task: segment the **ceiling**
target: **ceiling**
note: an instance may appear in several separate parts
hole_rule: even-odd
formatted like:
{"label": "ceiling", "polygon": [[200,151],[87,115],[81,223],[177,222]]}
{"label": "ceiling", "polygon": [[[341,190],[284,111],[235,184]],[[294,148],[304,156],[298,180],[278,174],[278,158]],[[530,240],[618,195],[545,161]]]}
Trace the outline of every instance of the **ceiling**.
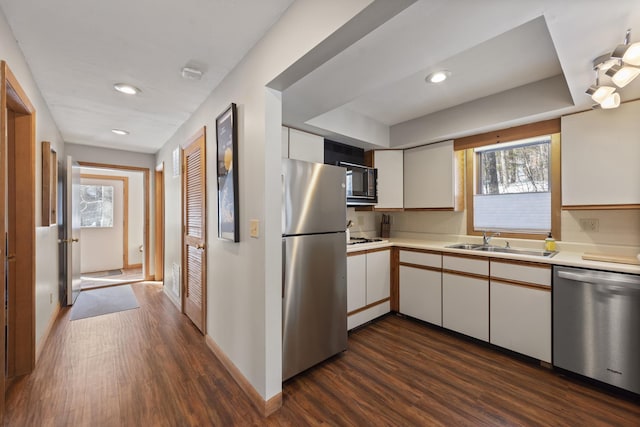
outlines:
{"label": "ceiling", "polygon": [[[591,60],[622,43],[627,28],[632,28],[632,42],[640,41],[640,1],[624,0],[606,3],[590,0],[543,0],[514,2],[506,0],[420,0],[284,91],[283,123],[336,140],[364,147],[405,147],[503,128],[590,109],[593,102],[584,92],[595,79]],[[443,69],[451,71],[451,77],[442,84],[427,84],[424,79],[429,73]],[[640,98],[640,78],[621,91],[623,101]]]}
{"label": "ceiling", "polygon": [[[601,0],[419,0],[283,91],[283,123],[361,147],[407,147],[527,123],[591,108],[592,101],[583,91],[594,82],[591,60],[621,44],[627,28],[632,28],[632,42],[640,41],[640,1],[620,0],[603,4]],[[25,56],[36,81],[66,142],[152,153],[157,151],[202,103],[225,76],[276,21],[293,0],[183,0],[179,2],[144,0],[111,0],[107,2],[80,0],[0,0],[0,5]],[[440,69],[450,69],[452,77],[440,85],[426,84],[425,75]],[[142,93],[132,98],[113,91],[112,85],[122,81],[142,88]],[[182,79],[179,71],[185,66],[197,67],[205,73],[200,81]],[[640,99],[640,78],[621,91],[623,100]],[[112,134],[113,127],[130,131],[126,137]]]}
{"label": "ceiling", "polygon": [[[276,21],[293,0],[183,0],[179,1],[131,0],[90,1],[86,0],[0,0],[0,5],[25,56],[34,77],[61,133],[66,142],[154,153],[173,135],[178,128],[202,103],[225,76]],[[112,85],[119,82],[129,83],[143,90],[139,95],[132,97],[114,91]],[[195,67],[204,72],[201,80],[187,80],[180,77],[183,66]],[[112,128],[128,130],[130,135],[118,136],[111,132]]]}

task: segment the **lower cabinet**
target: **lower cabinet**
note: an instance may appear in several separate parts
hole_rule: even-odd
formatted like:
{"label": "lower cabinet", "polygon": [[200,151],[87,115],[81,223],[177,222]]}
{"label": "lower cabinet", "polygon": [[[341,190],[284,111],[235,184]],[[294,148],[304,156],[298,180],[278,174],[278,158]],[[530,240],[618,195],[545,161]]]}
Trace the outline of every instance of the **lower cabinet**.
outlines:
{"label": "lower cabinet", "polygon": [[443,293],[442,300],[442,311],[443,327],[485,341],[489,341],[489,284],[487,279],[466,276],[453,273],[443,273],[442,284]]}
{"label": "lower cabinet", "polygon": [[355,253],[348,254],[347,261],[347,299],[348,329],[354,328],[389,312],[390,308],[390,281],[391,277],[390,268],[390,249],[378,250],[374,249]]}
{"label": "lower cabinet", "polygon": [[366,275],[367,271],[366,266],[366,255],[347,256],[347,312],[349,313],[366,305]]}
{"label": "lower cabinet", "polygon": [[491,284],[490,317],[491,343],[546,362],[551,363],[551,289],[546,290],[530,288],[492,280]]}
{"label": "lower cabinet", "polygon": [[437,325],[442,326],[442,275],[441,271],[430,270],[402,265],[400,265],[399,272],[399,306],[400,312],[409,316]]}
{"label": "lower cabinet", "polygon": [[370,252],[366,252],[366,304],[369,305],[390,297],[390,250]]}
{"label": "lower cabinet", "polygon": [[491,260],[490,305],[490,329],[491,343],[546,362],[551,363],[551,269],[549,265],[538,263],[524,263]]}

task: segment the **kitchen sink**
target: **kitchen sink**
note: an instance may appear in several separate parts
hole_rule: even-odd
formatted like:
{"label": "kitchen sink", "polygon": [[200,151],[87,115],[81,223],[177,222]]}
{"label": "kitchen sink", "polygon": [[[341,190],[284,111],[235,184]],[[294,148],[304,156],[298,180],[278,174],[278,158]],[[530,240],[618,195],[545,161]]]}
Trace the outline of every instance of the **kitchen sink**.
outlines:
{"label": "kitchen sink", "polygon": [[487,252],[492,252],[507,253],[525,255],[546,257],[550,258],[557,254],[557,251],[532,250],[526,249],[519,249],[502,247],[490,246],[481,246],[474,249]]}
{"label": "kitchen sink", "polygon": [[447,248],[457,249],[472,250],[487,252],[492,252],[523,255],[545,257],[550,258],[557,254],[557,251],[530,250],[528,249],[519,249],[507,247],[502,247],[487,245],[477,244],[461,243],[447,246]]}
{"label": "kitchen sink", "polygon": [[463,249],[470,250],[479,248],[483,246],[484,245],[479,244],[461,243],[460,244],[456,244],[448,246],[446,246],[446,248],[459,249]]}

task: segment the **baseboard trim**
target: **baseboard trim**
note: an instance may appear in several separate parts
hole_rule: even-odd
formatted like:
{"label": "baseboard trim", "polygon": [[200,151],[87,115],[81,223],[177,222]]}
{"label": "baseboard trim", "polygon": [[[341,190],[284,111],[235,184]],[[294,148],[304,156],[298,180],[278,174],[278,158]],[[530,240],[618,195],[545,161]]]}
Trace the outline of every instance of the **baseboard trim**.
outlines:
{"label": "baseboard trim", "polygon": [[206,345],[224,366],[233,378],[249,398],[251,402],[264,417],[267,417],[281,408],[282,404],[282,392],[265,401],[262,397],[241,372],[209,335],[205,335],[205,339]]}
{"label": "baseboard trim", "polygon": [[58,301],[55,306],[52,314],[50,318],[49,323],[43,335],[40,340],[39,344],[37,345],[35,359],[36,363],[37,363],[45,344],[51,332],[60,312],[61,305]]}

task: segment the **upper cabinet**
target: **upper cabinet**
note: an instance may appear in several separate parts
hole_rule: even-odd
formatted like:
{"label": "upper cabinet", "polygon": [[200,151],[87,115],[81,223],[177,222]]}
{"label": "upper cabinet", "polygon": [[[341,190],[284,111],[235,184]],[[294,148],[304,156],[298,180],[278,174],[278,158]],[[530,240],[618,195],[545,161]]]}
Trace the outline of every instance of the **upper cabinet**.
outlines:
{"label": "upper cabinet", "polygon": [[637,164],[640,157],[640,101],[623,104],[615,110],[593,110],[563,117],[561,122],[562,130],[562,204],[564,209],[571,209],[607,207],[638,207],[640,203],[640,169]]}
{"label": "upper cabinet", "polygon": [[403,168],[404,158],[403,150],[380,150],[374,152],[374,166],[377,170],[377,181],[378,203],[375,207],[377,209],[402,209],[404,206],[403,194],[404,182]]}
{"label": "upper cabinet", "polygon": [[301,131],[296,129],[288,128],[283,126],[282,137],[282,157],[317,163],[324,163],[324,137]]}
{"label": "upper cabinet", "polygon": [[453,147],[453,140],[427,145],[405,150],[404,155],[404,209],[433,209],[456,210],[456,183],[456,158]]}

